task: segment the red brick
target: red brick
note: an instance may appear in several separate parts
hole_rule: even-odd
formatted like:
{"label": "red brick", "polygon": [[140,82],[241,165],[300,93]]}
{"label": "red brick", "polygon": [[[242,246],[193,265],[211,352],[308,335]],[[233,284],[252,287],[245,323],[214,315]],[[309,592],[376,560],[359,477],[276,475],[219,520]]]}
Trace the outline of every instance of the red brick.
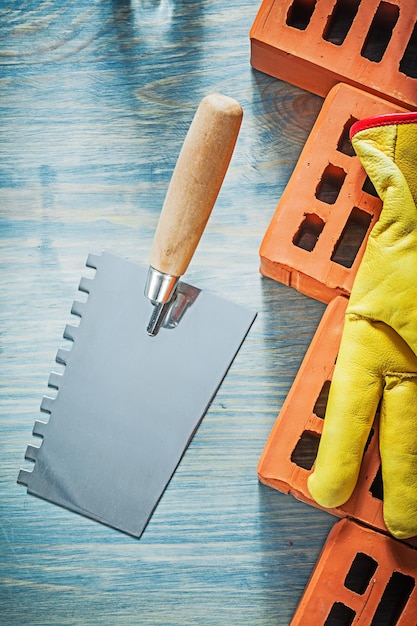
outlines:
{"label": "red brick", "polygon": [[[414,549],[386,536],[348,520],[342,520],[335,524],[327,539],[321,554],[295,614],[291,622],[291,626],[323,626],[327,624],[351,624],[366,626],[375,623],[381,623],[399,626],[415,626],[417,618],[417,553]],[[331,614],[332,610],[338,612],[338,618]],[[378,617],[373,620],[378,610]],[[390,588],[395,592],[389,594]]]}
{"label": "red brick", "polygon": [[[348,299],[339,295],[327,307],[291,388],[268,438],[258,465],[258,476],[262,483],[282,492],[290,494],[298,499],[318,508],[322,508],[311,497],[307,488],[307,479],[312,470],[322,429],[327,394],[321,392],[331,381],[342,334],[344,317]],[[365,451],[357,484],[351,498],[343,505],[337,508],[325,510],[339,517],[350,517],[384,533],[388,533],[383,519],[381,496],[377,489],[380,464],[378,441],[378,421],[376,417],[371,438]],[[417,538],[412,538],[406,542],[417,546]],[[318,407],[318,401],[322,394],[323,399]]]}
{"label": "red brick", "polygon": [[[339,84],[331,90],[324,103],[264,236],[260,249],[260,270],[264,275],[291,286],[303,293],[326,303],[338,295],[349,295],[357,269],[362,258],[368,236],[381,211],[381,202],[374,191],[369,193],[363,189],[367,176],[352,148],[348,135],[349,128],[356,120],[379,114],[405,110],[347,85]],[[343,242],[348,246],[343,253]]]}
{"label": "red brick", "polygon": [[[417,70],[415,62],[417,43],[417,32],[415,26],[417,19],[417,4],[409,0],[326,0],[263,0],[250,32],[251,46],[251,62],[254,68],[324,97],[335,84],[343,82],[410,109],[417,108]],[[357,10],[353,20],[348,16],[355,6]]]}

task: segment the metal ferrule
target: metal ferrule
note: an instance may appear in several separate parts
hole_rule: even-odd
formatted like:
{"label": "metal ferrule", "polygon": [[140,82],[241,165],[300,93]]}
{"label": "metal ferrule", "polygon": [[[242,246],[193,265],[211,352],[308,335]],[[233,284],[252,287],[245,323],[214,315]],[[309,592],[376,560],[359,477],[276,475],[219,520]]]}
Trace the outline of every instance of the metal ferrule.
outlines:
{"label": "metal ferrule", "polygon": [[150,266],[148,272],[145,288],[145,296],[151,300],[153,304],[161,304],[169,302],[173,296],[176,288],[179,281],[179,277],[166,274],[157,270]]}

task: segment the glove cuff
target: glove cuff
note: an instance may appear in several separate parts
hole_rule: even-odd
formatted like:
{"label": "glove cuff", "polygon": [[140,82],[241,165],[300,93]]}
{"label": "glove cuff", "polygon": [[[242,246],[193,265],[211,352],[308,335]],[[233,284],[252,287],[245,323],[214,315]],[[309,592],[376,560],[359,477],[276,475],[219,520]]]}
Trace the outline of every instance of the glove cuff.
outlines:
{"label": "glove cuff", "polygon": [[383,114],[366,118],[358,121],[353,124],[350,129],[350,139],[359,132],[376,127],[412,123],[417,123],[417,111],[411,112]]}

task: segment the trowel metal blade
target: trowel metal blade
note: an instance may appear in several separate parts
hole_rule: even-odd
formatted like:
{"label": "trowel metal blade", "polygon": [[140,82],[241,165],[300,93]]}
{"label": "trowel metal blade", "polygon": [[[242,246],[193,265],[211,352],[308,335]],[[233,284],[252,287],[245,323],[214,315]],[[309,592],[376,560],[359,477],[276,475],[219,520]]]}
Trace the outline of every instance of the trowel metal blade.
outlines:
{"label": "trowel metal blade", "polygon": [[36,421],[33,434],[43,437],[40,447],[28,446],[26,457],[35,461],[32,471],[22,468],[17,481],[26,485],[28,492],[137,537],[141,535],[157,504],[255,318],[254,313],[211,294],[183,284],[184,298],[188,300],[179,318],[168,319],[156,337],[149,337],[146,329],[153,306],[143,294],[147,270],[109,253],[89,256],[87,265],[97,269],[94,279],[82,279],[80,289],[89,293],[86,303],[75,302],[72,310],[82,318],[78,327],[67,327],[64,336],[74,341],[70,351],[58,350],[57,361],[66,363],[64,375],[51,374],[50,386],[59,388],[55,399],[44,398],[41,409],[50,414],[48,422]]}

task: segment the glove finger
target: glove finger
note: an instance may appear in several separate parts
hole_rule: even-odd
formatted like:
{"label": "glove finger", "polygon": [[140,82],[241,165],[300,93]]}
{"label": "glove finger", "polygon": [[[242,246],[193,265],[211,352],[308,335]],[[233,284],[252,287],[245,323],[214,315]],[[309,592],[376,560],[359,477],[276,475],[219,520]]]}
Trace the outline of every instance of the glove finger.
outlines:
{"label": "glove finger", "polygon": [[407,234],[415,232],[417,216],[415,210],[415,200],[417,196],[412,193],[416,191],[415,174],[415,142],[417,138],[417,123],[408,124],[399,124],[393,123],[374,126],[361,130],[352,137],[352,144],[362,164],[366,170],[379,196],[385,202],[380,218],[371,233],[370,240],[383,236],[382,247],[387,246],[388,253],[390,247],[396,244],[401,244]]}
{"label": "glove finger", "polygon": [[379,373],[378,360],[380,358],[377,331],[367,320],[346,317],[340,349],[330,389],[320,444],[313,472],[308,479],[308,488],[314,500],[324,507],[333,508],[341,505],[349,499],[357,481],[364,450],[382,393],[382,379]]}
{"label": "glove finger", "polygon": [[[388,529],[396,538],[404,539],[417,535],[417,382],[417,377],[415,373],[407,377],[403,374],[399,375],[392,374],[387,376],[381,409],[380,424],[380,449],[384,495],[383,513],[385,522]],[[415,366],[417,370],[417,358],[413,357],[416,362]]]}

